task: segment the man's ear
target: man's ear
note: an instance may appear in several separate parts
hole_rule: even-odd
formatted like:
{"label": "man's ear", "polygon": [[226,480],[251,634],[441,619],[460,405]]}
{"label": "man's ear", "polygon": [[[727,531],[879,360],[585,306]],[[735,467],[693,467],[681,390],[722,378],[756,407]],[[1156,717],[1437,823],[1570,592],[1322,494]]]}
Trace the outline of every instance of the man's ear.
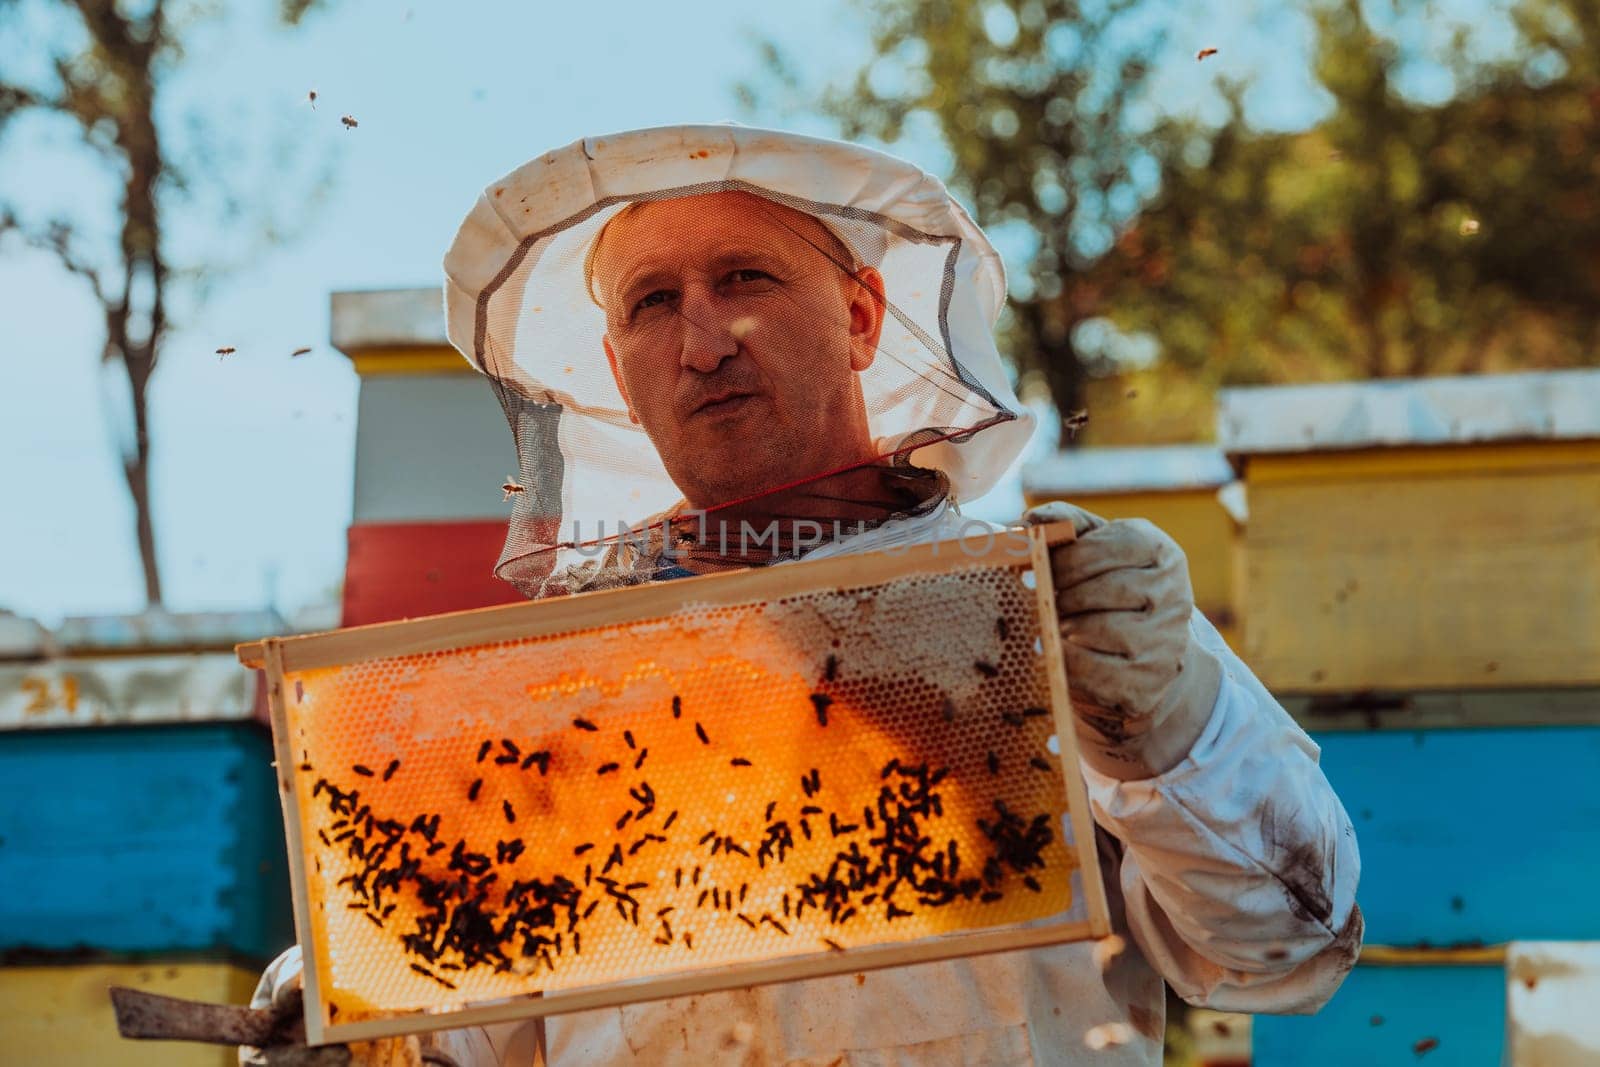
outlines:
{"label": "man's ear", "polygon": [[851,367],[858,373],[866,370],[872,363],[876,353],[885,312],[884,282],[880,272],[871,267],[863,267],[855,273],[856,286],[854,286],[849,309],[851,342]]}
{"label": "man's ear", "polygon": [[640,422],[631,402],[617,359],[607,336],[603,335],[602,340],[608,363],[617,387],[627,409],[630,418],[636,425]]}

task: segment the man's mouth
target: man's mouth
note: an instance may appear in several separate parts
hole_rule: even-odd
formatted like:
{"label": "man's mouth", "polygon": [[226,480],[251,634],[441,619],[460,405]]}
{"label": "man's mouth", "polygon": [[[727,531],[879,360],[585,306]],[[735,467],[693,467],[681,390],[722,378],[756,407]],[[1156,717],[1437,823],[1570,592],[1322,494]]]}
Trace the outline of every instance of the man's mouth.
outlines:
{"label": "man's mouth", "polygon": [[718,415],[734,412],[740,408],[756,394],[737,392],[731,392],[710,398],[703,402],[694,410],[693,415]]}

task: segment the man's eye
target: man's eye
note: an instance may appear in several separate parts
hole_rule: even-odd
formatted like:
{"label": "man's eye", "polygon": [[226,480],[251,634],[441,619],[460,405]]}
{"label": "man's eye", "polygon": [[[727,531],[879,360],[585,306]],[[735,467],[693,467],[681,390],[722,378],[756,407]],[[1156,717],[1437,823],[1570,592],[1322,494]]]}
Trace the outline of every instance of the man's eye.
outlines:
{"label": "man's eye", "polygon": [[671,298],[672,294],[669,290],[657,290],[651,292],[638,301],[635,306],[635,310],[642,310],[665,303]]}
{"label": "man's eye", "polygon": [[775,280],[772,276],[764,271],[753,268],[743,268],[729,272],[728,281],[749,283],[750,282]]}

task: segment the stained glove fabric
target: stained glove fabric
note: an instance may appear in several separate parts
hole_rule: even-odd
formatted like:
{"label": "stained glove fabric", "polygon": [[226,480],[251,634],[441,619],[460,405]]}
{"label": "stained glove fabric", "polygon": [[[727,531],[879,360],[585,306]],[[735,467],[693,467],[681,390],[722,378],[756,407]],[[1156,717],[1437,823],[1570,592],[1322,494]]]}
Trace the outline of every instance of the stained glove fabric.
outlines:
{"label": "stained glove fabric", "polygon": [[[463,1029],[398,1038],[353,1043],[348,1046],[353,1067],[469,1067],[498,1061],[493,1047],[483,1031],[478,1029]],[[303,982],[303,960],[300,947],[295,945],[286,950],[271,962],[260,977],[249,1007],[289,1010],[298,1002]],[[243,1067],[272,1067],[274,1058],[271,1051],[243,1045],[239,1050],[239,1064]]]}
{"label": "stained glove fabric", "polygon": [[1193,594],[1185,554],[1171,537],[1143,519],[1108,521],[1073,505],[1058,501],[1029,510],[1023,517],[1029,525],[1071,521],[1078,538],[1054,547],[1050,554],[1064,655],[1083,761],[1107,776],[1123,780],[1142,779],[1167,772],[1183,759],[1207,725],[1221,685],[1222,663],[1195,638]]}

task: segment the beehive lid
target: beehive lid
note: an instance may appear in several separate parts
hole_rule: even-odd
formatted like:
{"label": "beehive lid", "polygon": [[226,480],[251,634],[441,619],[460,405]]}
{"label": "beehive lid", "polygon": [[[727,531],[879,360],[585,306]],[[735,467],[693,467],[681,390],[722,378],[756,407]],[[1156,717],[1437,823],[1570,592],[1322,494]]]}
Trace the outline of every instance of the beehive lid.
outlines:
{"label": "beehive lid", "polygon": [[1064,450],[1042,460],[1025,465],[1022,473],[1024,493],[1031,498],[1056,495],[1069,497],[1083,494],[1214,489],[1233,481],[1233,473],[1223,453],[1213,445],[1184,445]]}
{"label": "beehive lid", "polygon": [[330,302],[330,338],[333,346],[344,352],[377,347],[447,347],[449,341],[445,338],[442,295],[437,287],[423,288],[334,292]]}
{"label": "beehive lid", "polygon": [[285,621],[272,610],[256,610],[228,612],[179,613],[153,609],[136,614],[76,616],[65,618],[53,634],[55,645],[66,655],[122,654],[230,649],[239,642],[253,639],[267,633],[282,632],[286,627]]}
{"label": "beehive lid", "polygon": [[1600,369],[1498,375],[1224,389],[1218,397],[1218,442],[1229,458],[1255,454],[1358,449],[1385,446],[1431,446],[1526,440],[1545,441],[1600,438]]}

